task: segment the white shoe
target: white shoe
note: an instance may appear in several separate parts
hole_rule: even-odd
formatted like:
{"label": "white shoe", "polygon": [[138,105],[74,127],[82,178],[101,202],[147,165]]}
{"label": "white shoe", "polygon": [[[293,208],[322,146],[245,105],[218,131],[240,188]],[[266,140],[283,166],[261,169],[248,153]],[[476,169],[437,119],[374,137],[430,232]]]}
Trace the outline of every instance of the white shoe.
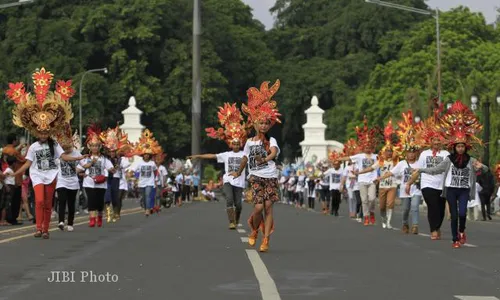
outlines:
{"label": "white shoe", "polygon": [[70,232],[74,231],[74,230],[73,226],[68,225],[67,227],[67,231]]}
{"label": "white shoe", "polygon": [[382,223],[382,228],[385,228],[383,229],[387,228],[387,224],[383,222]]}
{"label": "white shoe", "polygon": [[392,229],[393,227],[391,226],[391,222],[393,211],[393,209],[388,209],[387,212],[387,225],[386,223],[387,229]]}
{"label": "white shoe", "polygon": [[388,222],[386,226],[387,226],[387,229],[393,229],[393,228],[389,222]]}
{"label": "white shoe", "polygon": [[62,231],[64,231],[64,222],[60,222],[58,225],[58,228]]}
{"label": "white shoe", "polygon": [[360,223],[362,222],[362,218],[356,218],[356,220],[359,224]]}

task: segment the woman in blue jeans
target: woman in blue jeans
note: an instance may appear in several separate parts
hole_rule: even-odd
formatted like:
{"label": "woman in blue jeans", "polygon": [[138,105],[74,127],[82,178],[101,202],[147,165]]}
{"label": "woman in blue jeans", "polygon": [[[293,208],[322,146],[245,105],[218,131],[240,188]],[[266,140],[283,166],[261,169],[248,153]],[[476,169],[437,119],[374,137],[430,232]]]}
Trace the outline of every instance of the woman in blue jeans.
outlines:
{"label": "woman in blue jeans", "polygon": [[451,154],[447,157],[438,166],[431,168],[422,168],[413,173],[412,179],[406,185],[406,191],[410,189],[410,184],[415,181],[420,173],[435,175],[444,173],[443,188],[441,196],[446,198],[449,205],[451,217],[451,227],[453,244],[453,248],[460,248],[467,240],[465,233],[468,201],[474,200],[476,195],[475,185],[477,176],[475,172],[480,170],[485,172],[489,169],[476,159],[470,156],[467,152],[475,143],[480,144],[480,140],[474,136],[480,131],[482,127],[479,123],[477,118],[469,108],[459,101],[457,101],[442,118],[442,127],[448,135],[449,142],[448,144],[451,149]]}

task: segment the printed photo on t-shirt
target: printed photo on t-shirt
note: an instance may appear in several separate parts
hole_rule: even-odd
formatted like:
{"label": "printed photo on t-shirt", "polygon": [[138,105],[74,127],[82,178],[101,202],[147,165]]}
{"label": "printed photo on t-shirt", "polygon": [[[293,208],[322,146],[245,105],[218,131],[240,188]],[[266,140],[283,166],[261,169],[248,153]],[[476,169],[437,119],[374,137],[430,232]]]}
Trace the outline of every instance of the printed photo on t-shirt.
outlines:
{"label": "printed photo on t-shirt", "polygon": [[364,169],[370,167],[374,164],[374,159],[370,158],[363,158],[362,161],[362,169]]}
{"label": "printed photo on t-shirt", "polygon": [[75,161],[68,162],[61,160],[60,162],[61,172],[61,176],[66,178],[68,177],[72,177],[76,176],[76,168],[77,162]]}
{"label": "printed photo on t-shirt", "polygon": [[89,171],[89,175],[90,177],[94,177],[99,175],[103,175],[102,164],[103,163],[99,160],[98,160],[88,169]]}
{"label": "printed photo on t-shirt", "polygon": [[332,179],[332,183],[337,184],[335,183],[340,183],[341,179],[341,174],[332,174],[330,175]]}
{"label": "printed photo on t-shirt", "polygon": [[451,180],[451,186],[459,188],[469,188],[469,183],[470,169],[468,168],[459,169],[452,165],[451,174],[452,175]]}
{"label": "printed photo on t-shirt", "polygon": [[35,155],[37,162],[37,168],[40,170],[46,171],[50,170],[57,169],[57,166],[53,157],[50,152],[50,149],[41,149],[35,151]]}
{"label": "printed photo on t-shirt", "polygon": [[237,172],[239,170],[242,158],[240,157],[228,157],[228,171],[229,173],[233,172]]}
{"label": "printed photo on t-shirt", "polygon": [[442,156],[427,156],[426,159],[426,164],[427,168],[430,168],[435,167],[441,163],[444,159]]}
{"label": "printed photo on t-shirt", "polygon": [[[393,182],[393,178],[391,175],[390,177],[383,179],[380,183],[381,186],[391,186]],[[380,174],[382,175],[391,170],[392,168],[392,164],[384,164],[380,169]]]}
{"label": "printed photo on t-shirt", "polygon": [[149,165],[143,165],[145,166],[141,166],[140,175],[140,176],[144,178],[148,178],[152,177],[153,171],[153,167]]}
{"label": "printed photo on t-shirt", "polygon": [[412,176],[413,170],[412,172],[412,168],[405,168],[403,174],[403,182],[405,183],[409,181],[411,176]]}
{"label": "printed photo on t-shirt", "polygon": [[252,145],[250,147],[249,162],[249,166],[251,170],[260,170],[265,168],[269,165],[268,164],[267,162],[257,166],[256,157],[261,156],[259,157],[263,158],[267,157],[267,153],[265,150],[264,146],[260,145]]}

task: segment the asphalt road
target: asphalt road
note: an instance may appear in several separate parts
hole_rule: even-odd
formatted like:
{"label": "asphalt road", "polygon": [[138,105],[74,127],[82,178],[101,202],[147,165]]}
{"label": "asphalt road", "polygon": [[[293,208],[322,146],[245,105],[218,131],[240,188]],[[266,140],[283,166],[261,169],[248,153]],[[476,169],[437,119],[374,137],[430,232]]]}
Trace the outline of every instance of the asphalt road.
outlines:
{"label": "asphalt road", "polygon": [[[397,299],[414,300],[477,299],[492,300],[498,298],[457,298],[458,295],[500,297],[500,222],[470,222],[467,230],[469,237],[468,246],[460,249],[452,249],[449,237],[449,226],[445,223],[442,241],[430,241],[425,215],[421,216],[421,235],[404,235],[398,230],[381,229],[381,225],[366,227],[346,217],[327,216],[281,204],[275,205],[276,229],[271,238],[270,252],[262,254],[250,249],[245,242],[248,230],[245,222],[252,206],[244,204],[244,225],[237,231],[228,230],[223,201],[214,203],[194,202],[147,218],[137,209],[135,200],[126,203],[126,213],[120,222],[99,228],[87,228],[85,217],[77,220],[74,232],[52,231],[50,241],[32,238],[33,228],[0,227],[0,299],[55,299],[63,297],[74,299],[193,299],[216,300],[232,299],[265,300],[290,299],[363,299],[378,300]],[[49,282],[56,273],[63,279],[63,274],[55,271],[66,271],[67,277],[75,282]],[[396,228],[401,222],[401,214],[397,212],[392,223]],[[346,216],[346,203],[341,204],[341,214]]]}

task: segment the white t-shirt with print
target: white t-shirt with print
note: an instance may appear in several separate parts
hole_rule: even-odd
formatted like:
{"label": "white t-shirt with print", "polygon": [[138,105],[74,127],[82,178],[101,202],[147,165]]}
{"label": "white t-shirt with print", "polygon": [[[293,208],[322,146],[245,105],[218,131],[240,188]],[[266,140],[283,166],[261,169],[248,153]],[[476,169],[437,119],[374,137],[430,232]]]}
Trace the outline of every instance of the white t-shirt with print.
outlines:
{"label": "white t-shirt with print", "polygon": [[401,160],[390,172],[396,177],[401,177],[401,185],[399,191],[399,198],[407,198],[415,196],[420,196],[422,195],[416,184],[412,184],[410,188],[410,196],[406,192],[406,184],[410,179],[414,169],[419,168],[419,163],[417,162],[409,164],[406,160]]}
{"label": "white t-shirt with print", "polygon": [[230,173],[235,172],[239,170],[242,159],[245,155],[243,151],[236,152],[232,151],[228,151],[226,152],[220,153],[216,155],[217,161],[219,163],[224,163],[225,172],[223,176],[223,183],[228,183],[232,185],[232,186],[244,188],[245,187],[246,167],[242,172],[242,173],[239,177],[235,178],[229,175]]}
{"label": "white t-shirt with print", "polygon": [[149,186],[155,187],[155,172],[157,169],[156,163],[154,161],[150,161],[146,162],[142,161],[136,166],[135,172],[139,172],[139,179],[138,186],[139,188],[143,188]]}
{"label": "white t-shirt with print", "polygon": [[9,167],[2,173],[6,176],[4,180],[4,184],[7,185],[15,185],[15,177],[12,175],[14,174],[13,170]]}
{"label": "white t-shirt with print", "polygon": [[[274,161],[269,161],[260,165],[258,165],[256,161],[256,157],[259,156],[264,159],[270,154],[265,150],[264,146],[261,141],[253,141],[250,139],[248,139],[245,145],[244,150],[244,154],[248,159],[249,175],[252,175],[263,178],[278,178],[279,174]],[[277,153],[276,158],[280,153],[280,149],[278,146],[276,139],[271,137],[269,141],[270,145],[270,148],[275,147],[277,148]]]}
{"label": "white t-shirt with print", "polygon": [[155,180],[156,185],[159,186],[163,187],[165,183],[165,177],[168,176],[168,172],[165,166],[161,165],[156,167],[159,169],[156,177]]}
{"label": "white t-shirt with print", "polygon": [[[56,188],[64,188],[72,190],[78,190],[80,187],[79,183],[79,179],[77,175],[77,166],[79,163],[79,161],[69,161],[69,162],[59,159],[59,170]],[[77,150],[73,150],[69,155],[72,157],[80,157],[81,153]]]}
{"label": "white t-shirt with print", "polygon": [[[359,170],[363,170],[374,165],[378,158],[376,154],[371,154],[369,158],[368,158],[366,154],[362,153],[358,154],[350,157],[351,161],[355,163]],[[373,171],[367,173],[361,174],[358,175],[358,182],[361,183],[373,183],[377,178],[377,170],[373,170]]]}
{"label": "white t-shirt with print", "polygon": [[59,169],[56,163],[56,159],[59,159],[64,152],[62,148],[58,143],[54,143],[54,156],[51,155],[50,149],[47,143],[40,144],[39,142],[34,142],[29,148],[26,157],[26,159],[32,162],[29,170],[30,174],[30,178],[34,187],[39,184],[43,184],[47,185],[52,183],[56,179]]}
{"label": "white t-shirt with print", "polygon": [[323,175],[328,176],[329,180],[329,189],[332,190],[340,190],[340,186],[341,180],[345,172],[343,168],[341,166],[337,171],[333,168],[328,169]]}
{"label": "white t-shirt with print", "polygon": [[94,156],[86,158],[80,161],[80,164],[76,166],[80,170],[85,170],[85,177],[83,180],[83,187],[88,188],[94,188],[107,189],[107,180],[103,183],[97,184],[93,181],[96,176],[103,175],[107,177],[109,176],[109,170],[113,168],[112,163],[108,159],[101,155],[97,159],[95,163],[87,169],[84,169],[83,166],[89,163],[93,160]]}
{"label": "white t-shirt with print", "polygon": [[[419,165],[419,168],[431,168],[436,166],[444,160],[450,153],[445,150],[438,151],[434,157],[432,149],[429,149],[422,152],[419,157],[418,161]],[[431,175],[425,173],[421,173],[421,188],[430,188],[438,190],[442,190],[444,174]]]}
{"label": "white t-shirt with print", "polygon": [[[383,165],[380,165],[380,163],[376,163],[373,167],[380,170],[380,176],[384,175],[387,172],[391,171],[395,166],[393,161],[392,160],[388,161],[387,160],[383,162]],[[384,189],[391,188],[396,188],[398,184],[397,183],[397,179],[392,176],[391,176],[379,182],[379,188],[386,188]]]}
{"label": "white t-shirt with print", "polygon": [[356,191],[360,190],[359,189],[359,185],[357,180],[357,176],[352,172],[357,169],[354,163],[353,162],[352,164],[347,166],[344,170],[344,172],[343,176],[347,177],[346,178],[346,187],[351,190]]}
{"label": "white t-shirt with print", "polygon": [[306,186],[306,177],[304,175],[300,175],[299,177],[298,175],[297,183],[295,191],[296,193],[303,192]]}
{"label": "white t-shirt with print", "polygon": [[471,169],[467,166],[464,168],[456,168],[452,163],[447,174],[445,186],[448,187],[458,188],[462,188],[466,189],[470,188],[470,177]]}

